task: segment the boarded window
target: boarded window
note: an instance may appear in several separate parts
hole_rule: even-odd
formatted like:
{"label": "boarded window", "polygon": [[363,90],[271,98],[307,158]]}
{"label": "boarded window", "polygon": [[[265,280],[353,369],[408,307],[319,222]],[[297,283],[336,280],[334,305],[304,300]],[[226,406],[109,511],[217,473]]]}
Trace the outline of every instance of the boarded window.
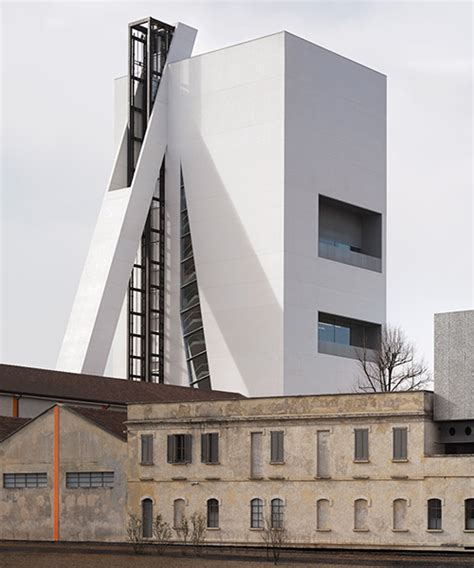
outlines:
{"label": "boarded window", "polygon": [[3,473],[3,487],[7,489],[8,488],[47,488],[47,473]]}
{"label": "boarded window", "polygon": [[329,500],[325,499],[319,499],[317,502],[317,530],[330,530],[330,504]]}
{"label": "boarded window", "polygon": [[263,461],[262,452],[263,436],[261,432],[251,432],[251,477],[255,478],[259,478],[263,477]]}
{"label": "boarded window", "polygon": [[167,459],[168,463],[181,464],[192,462],[192,434],[174,434],[172,435],[168,435],[167,442]]}
{"label": "boarded window", "polygon": [[212,498],[207,501],[207,528],[219,528],[219,503],[217,499]]}
{"label": "boarded window", "polygon": [[393,501],[393,530],[406,530],[407,503],[406,499],[397,499]]}
{"label": "boarded window", "polygon": [[149,465],[153,464],[153,435],[141,435],[141,463],[145,465]]}
{"label": "boarded window", "polygon": [[271,463],[284,463],[284,431],[271,431]]}
{"label": "boarded window", "polygon": [[143,499],[142,504],[142,536],[145,538],[151,538],[153,535],[153,504],[152,500],[147,498],[148,499]]}
{"label": "boarded window", "polygon": [[66,472],[66,487],[70,489],[83,488],[110,488],[114,486],[114,472]]}
{"label": "boarded window", "polygon": [[367,500],[363,499],[357,499],[354,504],[354,530],[368,530],[368,504]]}
{"label": "boarded window", "polygon": [[176,499],[173,504],[173,520],[174,528],[181,528],[183,524],[183,519],[185,515],[185,499]]}
{"label": "boarded window", "polygon": [[354,429],[354,461],[368,461],[369,457],[368,441],[369,437],[369,429]]}
{"label": "boarded window", "polygon": [[393,428],[393,460],[407,460],[407,427],[404,428]]}
{"label": "boarded window", "polygon": [[465,530],[474,530],[474,499],[472,498],[470,499],[466,499],[465,502]]}
{"label": "boarded window", "polygon": [[250,507],[251,508],[250,523],[251,528],[263,528],[263,502],[260,498],[256,498],[251,500]]}
{"label": "boarded window", "polygon": [[330,460],[329,437],[330,431],[317,431],[317,476],[323,478],[330,477]]}
{"label": "boarded window", "polygon": [[429,530],[442,530],[442,503],[440,499],[435,499],[428,500],[427,505],[427,517],[428,515],[427,524]]}
{"label": "boarded window", "polygon": [[271,528],[278,529],[284,529],[284,505],[283,500],[279,498],[276,498],[271,500]]}
{"label": "boarded window", "polygon": [[201,435],[201,461],[208,464],[219,463],[219,437],[218,433],[205,433]]}

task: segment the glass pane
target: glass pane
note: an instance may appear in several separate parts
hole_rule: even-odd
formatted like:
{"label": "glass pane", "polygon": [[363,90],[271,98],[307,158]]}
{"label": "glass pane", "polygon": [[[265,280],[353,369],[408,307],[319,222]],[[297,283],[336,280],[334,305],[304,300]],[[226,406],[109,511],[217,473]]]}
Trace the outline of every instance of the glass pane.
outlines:
{"label": "glass pane", "polygon": [[334,341],[339,344],[350,345],[350,328],[345,326],[338,325],[334,325],[334,334],[335,338]]}
{"label": "glass pane", "polygon": [[203,354],[190,361],[192,368],[192,382],[196,381],[205,377],[209,374],[209,369],[208,365],[207,356],[205,352]]}
{"label": "glass pane", "polygon": [[199,302],[199,294],[197,284],[195,281],[182,289],[182,300],[181,304],[182,310],[184,310],[189,307],[190,307]]}
{"label": "glass pane", "polygon": [[183,211],[181,214],[181,234],[183,235],[190,232],[190,229],[188,215],[187,211]]}
{"label": "glass pane", "polygon": [[319,331],[319,341],[333,342],[335,341],[334,336],[334,325],[326,323],[322,323],[320,322],[318,327]]}
{"label": "glass pane", "polygon": [[184,259],[189,257],[192,256],[193,251],[192,247],[192,243],[190,234],[186,234],[182,239],[182,251],[181,258]]}
{"label": "glass pane", "polygon": [[194,261],[193,257],[189,258],[181,264],[181,283],[183,286],[187,284],[196,278],[196,274]]}
{"label": "glass pane", "polygon": [[193,357],[206,350],[205,349],[204,333],[202,329],[185,338],[186,354],[187,358]]}
{"label": "glass pane", "polygon": [[187,334],[202,326],[202,318],[200,308],[199,306],[195,306],[195,307],[186,312],[182,314],[183,333]]}

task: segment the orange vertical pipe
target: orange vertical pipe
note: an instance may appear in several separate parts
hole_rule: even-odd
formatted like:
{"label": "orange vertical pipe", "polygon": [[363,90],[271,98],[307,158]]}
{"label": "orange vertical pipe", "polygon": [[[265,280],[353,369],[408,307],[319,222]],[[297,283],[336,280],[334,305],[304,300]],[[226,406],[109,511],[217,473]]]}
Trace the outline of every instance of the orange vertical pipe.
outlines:
{"label": "orange vertical pipe", "polygon": [[54,537],[54,541],[59,541],[59,407],[55,405],[54,410],[54,460],[53,458],[54,463],[53,467],[54,471],[53,480],[53,519]]}
{"label": "orange vertical pipe", "polygon": [[12,416],[14,417],[18,417],[19,415],[19,401],[18,397],[14,396],[12,399]]}

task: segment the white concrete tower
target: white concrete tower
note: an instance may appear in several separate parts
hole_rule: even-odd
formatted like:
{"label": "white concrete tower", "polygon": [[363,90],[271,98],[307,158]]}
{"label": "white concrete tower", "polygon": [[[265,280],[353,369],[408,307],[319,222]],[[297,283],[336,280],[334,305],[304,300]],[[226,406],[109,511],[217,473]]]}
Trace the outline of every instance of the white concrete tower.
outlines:
{"label": "white concrete tower", "polygon": [[[385,316],[386,301],[385,252],[386,190],[386,76],[285,32],[194,57],[170,58],[180,26],[176,28],[163,77],[145,138],[150,141],[160,120],[168,124],[162,139],[148,157],[142,148],[137,168],[153,162],[155,180],[138,206],[141,215],[122,272],[112,280],[117,292],[111,303],[104,292],[96,292],[96,303],[108,304],[108,328],[94,335],[72,317],[65,340],[59,368],[103,374],[115,332],[115,339],[110,363],[116,376],[125,376],[129,365],[127,301],[117,326],[133,263],[161,164],[161,153],[165,150],[165,237],[164,322],[162,349],[163,369],[158,378],[167,382],[236,391],[253,396],[351,391],[357,371],[356,346],[375,347]],[[85,364],[76,354],[78,337],[95,357]],[[90,297],[83,276],[77,297]],[[93,280],[94,269],[88,260],[89,279]],[[112,237],[119,248],[120,230]],[[123,93],[116,99],[128,104]]]}

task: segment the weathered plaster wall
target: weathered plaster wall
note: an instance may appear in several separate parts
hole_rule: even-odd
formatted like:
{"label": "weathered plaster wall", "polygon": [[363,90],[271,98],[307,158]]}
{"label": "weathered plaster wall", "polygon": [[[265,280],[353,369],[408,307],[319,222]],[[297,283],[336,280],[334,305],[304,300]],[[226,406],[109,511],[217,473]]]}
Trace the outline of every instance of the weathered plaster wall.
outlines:
{"label": "weathered plaster wall", "polygon": [[[59,416],[60,429],[59,440],[60,467],[59,472],[59,496],[60,500],[59,529],[59,540],[96,541],[116,541],[125,539],[126,497],[126,468],[127,443],[62,406]],[[0,492],[0,539],[53,540],[53,459],[54,417],[51,409],[0,444],[0,474],[2,481]],[[66,489],[66,475],[67,471],[115,471],[114,488]],[[48,488],[4,489],[3,484],[3,473],[27,473],[48,473]]]}
{"label": "weathered plaster wall", "polygon": [[[0,443],[0,475],[1,479],[0,496],[0,539],[39,540],[52,540],[53,534],[53,519],[52,515],[53,503],[53,412],[48,412],[31,424],[27,424],[24,428],[14,435]],[[47,473],[48,488],[14,489],[4,489],[3,484],[3,473],[43,473]]]}
{"label": "weathered plaster wall", "polygon": [[[431,394],[422,392],[382,395],[348,395],[277,399],[261,399],[225,402],[131,406],[129,412],[129,473],[128,496],[129,510],[139,513],[141,498],[150,497],[155,501],[155,514],[160,512],[169,523],[173,522],[173,501],[178,498],[186,499],[187,516],[196,511],[206,512],[206,499],[217,498],[220,502],[220,529],[208,530],[206,540],[212,542],[262,543],[261,531],[250,529],[250,500],[256,496],[265,500],[265,515],[269,515],[271,499],[278,497],[284,500],[286,520],[291,542],[302,545],[309,544],[361,546],[413,547],[474,546],[474,533],[464,532],[464,499],[474,498],[474,456],[425,456],[425,447],[433,454],[436,449],[436,428],[431,421]],[[184,465],[167,464],[166,437],[175,433],[193,433],[193,463]],[[215,465],[202,464],[200,458],[200,436],[201,432],[220,432],[220,463]],[[321,430],[329,430],[330,458],[330,479],[317,479],[317,432]],[[250,478],[250,433],[263,432],[263,479]],[[399,462],[392,461],[392,427],[408,427],[408,461]],[[443,532],[427,532],[427,499],[435,497],[443,499]],[[282,429],[285,433],[285,464],[270,465],[270,431]],[[369,462],[354,462],[354,428],[369,428]],[[365,497],[369,502],[368,531],[354,531],[354,500]],[[154,466],[140,466],[140,437],[141,433],[154,433]],[[408,501],[406,531],[392,531],[393,501],[402,498]],[[330,531],[316,531],[316,501],[322,498],[330,499]]]}

